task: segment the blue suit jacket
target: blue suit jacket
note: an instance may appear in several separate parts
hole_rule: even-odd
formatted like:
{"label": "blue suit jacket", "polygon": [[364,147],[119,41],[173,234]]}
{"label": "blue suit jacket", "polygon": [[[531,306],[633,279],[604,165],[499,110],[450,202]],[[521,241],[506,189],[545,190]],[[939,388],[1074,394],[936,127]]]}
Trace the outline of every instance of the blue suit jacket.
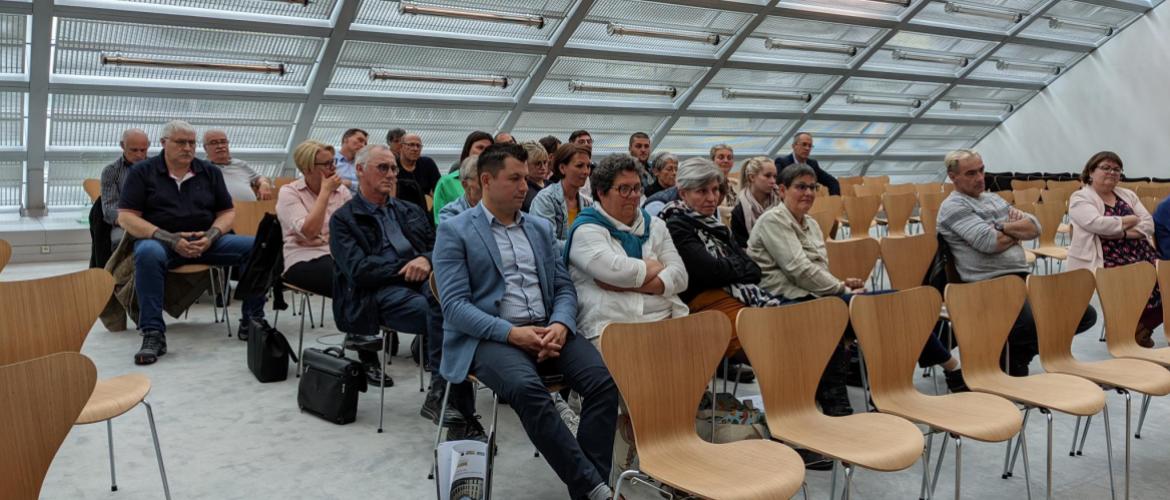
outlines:
{"label": "blue suit jacket", "polygon": [[[499,316],[499,306],[506,288],[500,254],[483,209],[477,206],[439,225],[433,257],[434,271],[444,318],[443,349],[440,373],[448,382],[459,383],[465,379],[479,343],[485,341],[507,343],[508,334],[513,325]],[[550,323],[563,323],[572,336],[576,329],[577,304],[576,291],[564,262],[556,252],[556,242],[550,222],[538,217],[524,215],[522,226],[535,255],[543,303]]]}

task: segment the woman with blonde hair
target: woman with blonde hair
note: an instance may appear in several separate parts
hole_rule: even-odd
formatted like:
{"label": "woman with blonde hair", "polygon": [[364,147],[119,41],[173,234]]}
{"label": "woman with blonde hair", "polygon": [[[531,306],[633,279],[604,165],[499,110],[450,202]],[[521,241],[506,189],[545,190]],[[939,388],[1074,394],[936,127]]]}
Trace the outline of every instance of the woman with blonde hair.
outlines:
{"label": "woman with blonde hair", "polygon": [[281,187],[275,209],[283,231],[284,280],[297,287],[325,297],[332,297],[332,279],[334,264],[329,245],[329,220],[333,213],[352,198],[352,192],[342,184],[342,179],[336,169],[333,146],[313,140],[307,140],[298,145],[293,152],[293,160],[303,177]]}
{"label": "woman with blonde hair", "polygon": [[538,192],[544,188],[546,184],[546,180],[550,174],[549,165],[549,154],[545,148],[538,141],[529,141],[522,144],[528,156],[527,165],[528,169],[528,173],[526,177],[528,188],[521,210],[524,212],[529,212],[533,200]]}
{"label": "woman with blonde hair", "polygon": [[737,198],[737,203],[732,213],[730,227],[736,242],[741,248],[746,248],[749,236],[755,221],[767,210],[782,203],[779,195],[776,181],[777,175],[777,168],[775,164],[770,158],[763,156],[757,156],[744,161],[741,167],[743,182]]}

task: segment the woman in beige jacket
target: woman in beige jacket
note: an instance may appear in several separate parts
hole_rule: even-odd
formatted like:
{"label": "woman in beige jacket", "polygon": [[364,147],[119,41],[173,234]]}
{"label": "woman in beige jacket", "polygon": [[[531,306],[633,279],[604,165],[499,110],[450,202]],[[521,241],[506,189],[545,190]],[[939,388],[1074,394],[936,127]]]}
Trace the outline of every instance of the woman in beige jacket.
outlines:
{"label": "woman in beige jacket", "polygon": [[[1152,242],[1154,227],[1151,214],[1146,210],[1134,192],[1117,186],[1123,167],[1121,159],[1114,152],[1104,151],[1092,156],[1085,166],[1080,180],[1086,185],[1070,197],[1069,217],[1073,229],[1067,264],[1069,270],[1083,268],[1093,271],[1101,267],[1109,268],[1144,261],[1154,263],[1158,257]],[[1138,343],[1145,347],[1153,347],[1151,333],[1163,321],[1160,291],[1156,285],[1135,332]]]}

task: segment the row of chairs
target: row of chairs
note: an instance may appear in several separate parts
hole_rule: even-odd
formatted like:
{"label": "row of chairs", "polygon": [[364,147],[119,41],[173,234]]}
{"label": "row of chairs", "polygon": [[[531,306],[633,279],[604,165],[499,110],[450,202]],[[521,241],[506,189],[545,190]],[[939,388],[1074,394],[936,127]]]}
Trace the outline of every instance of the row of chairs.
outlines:
{"label": "row of chairs", "polygon": [[[757,373],[772,438],[781,443],[810,449],[837,460],[845,470],[844,498],[848,498],[854,466],[880,471],[903,470],[922,457],[923,475],[919,498],[932,498],[948,440],[955,440],[955,498],[961,495],[962,441],[1007,442],[1004,477],[1022,449],[1028,476],[1025,430],[1032,409],[1046,416],[1048,435],[1046,479],[1048,498],[1052,498],[1052,420],[1054,411],[1079,417],[1103,413],[1110,442],[1105,392],[1116,391],[1126,397],[1125,499],[1130,490],[1130,392],[1156,397],[1170,393],[1170,349],[1148,350],[1136,346],[1131,332],[1156,278],[1170,287],[1170,262],[1162,262],[1157,271],[1146,263],[1091,272],[1086,270],[1022,279],[1013,276],[947,287],[946,298],[962,354],[966,381],[973,392],[938,396],[922,395],[911,383],[916,357],[935,323],[942,299],[934,288],[919,287],[891,294],[856,297],[848,308],[834,297],[778,308],[744,309],[737,319],[737,334]],[[622,473],[618,493],[625,479],[648,476],[677,489],[708,498],[775,498],[792,496],[802,486],[803,468],[791,448],[761,440],[717,445],[701,441],[694,431],[694,413],[709,376],[731,338],[730,323],[719,313],[702,313],[657,323],[611,324],[602,336],[602,354],[625,399],[633,423],[640,467]],[[850,317],[868,361],[866,368],[878,413],[829,418],[816,409],[814,396],[819,377]],[[1026,299],[1030,302],[1038,330],[1041,363],[1048,373],[1010,378],[999,364],[1010,329]],[[1066,313],[1088,307],[1095,288],[1100,295],[1113,358],[1093,363],[1073,358],[1071,348],[1079,316]],[[933,473],[929,470],[934,434],[944,434]],[[1107,450],[1110,484],[1113,490],[1112,442]],[[929,428],[925,439],[912,422]]]}

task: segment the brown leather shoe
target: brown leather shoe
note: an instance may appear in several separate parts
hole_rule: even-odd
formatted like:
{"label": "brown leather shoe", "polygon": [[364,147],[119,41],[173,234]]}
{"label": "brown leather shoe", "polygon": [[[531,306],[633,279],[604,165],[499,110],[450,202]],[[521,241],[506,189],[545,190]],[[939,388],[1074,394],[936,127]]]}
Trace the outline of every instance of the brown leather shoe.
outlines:
{"label": "brown leather shoe", "polygon": [[1136,341],[1141,347],[1148,348],[1153,348],[1155,344],[1152,338],[1153,331],[1143,326],[1139,326],[1136,335]]}

